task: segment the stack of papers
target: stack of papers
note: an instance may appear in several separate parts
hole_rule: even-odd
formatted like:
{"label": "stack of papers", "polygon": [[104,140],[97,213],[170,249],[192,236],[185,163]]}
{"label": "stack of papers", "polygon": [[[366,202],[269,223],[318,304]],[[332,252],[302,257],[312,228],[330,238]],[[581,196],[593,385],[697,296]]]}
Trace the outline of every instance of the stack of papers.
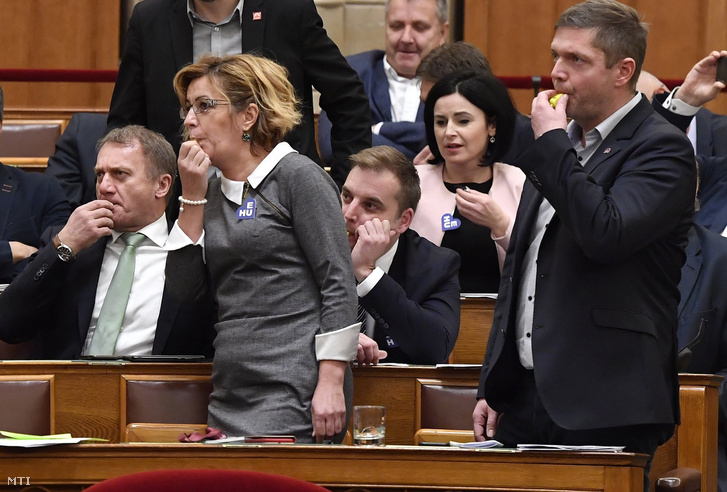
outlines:
{"label": "stack of papers", "polygon": [[518,444],[516,449],[524,451],[546,451],[550,450],[561,451],[579,451],[602,452],[622,452],[625,448],[625,446],[607,446],[585,445],[565,445],[543,444]]}
{"label": "stack of papers", "polygon": [[18,447],[23,448],[40,447],[63,444],[74,444],[86,441],[99,441],[106,442],[109,440],[98,438],[74,438],[69,434],[59,434],[42,436],[16,433],[7,431],[0,431],[0,447]]}
{"label": "stack of papers", "polygon": [[450,446],[462,448],[467,449],[479,449],[498,448],[502,448],[503,444],[498,441],[494,440],[488,440],[486,441],[461,443],[461,442],[450,441]]}

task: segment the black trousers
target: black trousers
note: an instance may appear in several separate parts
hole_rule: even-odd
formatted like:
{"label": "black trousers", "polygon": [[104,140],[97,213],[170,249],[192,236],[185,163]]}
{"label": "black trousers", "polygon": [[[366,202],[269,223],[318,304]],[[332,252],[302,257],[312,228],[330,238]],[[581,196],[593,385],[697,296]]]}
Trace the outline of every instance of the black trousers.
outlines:
{"label": "black trousers", "polygon": [[536,388],[533,371],[523,370],[521,380],[521,387],[516,398],[500,418],[494,438],[504,444],[505,447],[515,447],[519,444],[545,444],[625,446],[624,452],[639,453],[650,455],[644,471],[644,491],[649,492],[649,473],[653,456],[658,446],[670,438],[676,427],[672,424],[649,424],[595,429],[575,430],[564,429],[553,422],[544,407]]}

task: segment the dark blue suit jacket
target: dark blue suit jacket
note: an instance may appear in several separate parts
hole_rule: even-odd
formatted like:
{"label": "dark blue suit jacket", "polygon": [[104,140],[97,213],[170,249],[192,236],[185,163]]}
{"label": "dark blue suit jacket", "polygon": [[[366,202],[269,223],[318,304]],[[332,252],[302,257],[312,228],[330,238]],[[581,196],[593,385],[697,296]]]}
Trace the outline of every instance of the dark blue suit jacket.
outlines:
{"label": "dark blue suit jacket", "polygon": [[[714,132],[723,132],[721,136],[717,133],[712,134],[706,133],[710,137],[702,136],[700,141],[700,125],[698,121],[698,154],[696,158],[699,164],[699,174],[700,180],[698,194],[700,206],[694,217],[694,222],[718,234],[722,233],[727,226],[727,155],[715,155],[722,150],[727,150],[727,126],[719,130],[721,123],[725,117],[708,112],[701,108],[697,115],[697,119],[713,122],[711,127]],[[669,111],[661,105],[666,98],[665,94],[655,96],[652,104],[655,110],[681,131],[686,131],[693,117],[682,116]]]}
{"label": "dark blue suit jacket", "polygon": [[727,228],[727,156],[714,157],[697,156],[699,167],[700,183],[698,196],[700,204],[700,208],[694,216],[694,222],[703,226],[713,232],[720,234]]}
{"label": "dark blue suit jacket", "polygon": [[[446,363],[458,336],[460,318],[459,255],[454,251],[436,246],[412,230],[406,230],[399,238],[399,244],[389,271],[366,296],[358,300],[376,322],[374,336],[380,348],[388,352],[388,357],[381,362],[397,362],[413,364],[429,364]],[[389,347],[386,342],[387,335],[396,342],[397,347]]]}
{"label": "dark blue suit jacket", "polygon": [[[392,122],[388,81],[383,66],[384,51],[378,50],[373,50],[349,56],[346,59],[362,81],[369,100],[372,124],[383,122],[378,134],[373,134],[373,145],[387,145],[398,149],[411,160],[427,145],[423,116],[423,104],[420,103],[415,122]],[[331,162],[332,157],[331,144],[331,123],[325,111],[320,114],[318,126],[318,138],[321,155],[325,162]]]}
{"label": "dark blue suit jacket", "polygon": [[8,283],[20,273],[27,263],[26,259],[14,265],[9,241],[18,241],[31,246],[39,247],[41,235],[45,229],[53,225],[64,225],[70,214],[69,206],[62,189],[56,180],[39,173],[30,173],[0,163],[0,283]]}
{"label": "dark blue suit jacket", "polygon": [[[36,359],[77,359],[80,355],[87,335],[95,301],[96,289],[108,238],[103,238],[79,253],[75,261],[67,262],[60,260],[51,239],[61,228],[49,228],[43,235],[39,251],[25,269],[0,297],[0,339],[9,343],[17,343],[37,337]],[[189,354],[211,356],[214,336],[213,319],[213,305],[206,270],[203,264],[201,248],[190,246],[168,253],[165,271],[166,279],[153,347],[152,354],[182,355]]]}
{"label": "dark blue suit jacket", "polygon": [[516,317],[524,256],[530,244],[542,196],[549,200],[556,212],[546,230],[538,253],[532,340],[535,380],[543,405],[554,422],[565,429],[591,429],[643,424],[672,424],[679,420],[676,325],[679,294],[677,288],[692,216],[696,175],[692,148],[686,136],[655,113],[644,96],[608,135],[584,167],[580,165],[570,140],[564,130],[553,130],[542,135],[515,163],[527,176],[505,263],[478,393],[497,411],[506,412],[513,401],[522,370],[515,343]]}
{"label": "dark blue suit jacket", "polygon": [[[690,231],[686,262],[682,269],[682,276],[679,286],[680,294],[678,336],[680,349],[697,339],[701,322],[705,321],[701,340],[693,346],[691,362],[682,370],[686,372],[712,374],[727,376],[727,287],[727,239],[696,224]],[[721,382],[719,394],[719,456],[718,461],[719,491],[727,491],[727,379]]]}
{"label": "dark blue suit jacket", "polygon": [[696,152],[698,155],[711,156],[727,156],[727,116],[714,113],[702,107],[696,114],[697,130],[697,141]]}
{"label": "dark blue suit jacket", "polygon": [[103,137],[107,118],[106,114],[94,113],[76,113],[72,117],[67,127],[56,143],[54,155],[50,156],[45,174],[55,176],[60,183],[70,203],[72,210],[83,204],[87,203],[96,199],[96,178],[94,170],[97,156],[96,145],[99,139]]}

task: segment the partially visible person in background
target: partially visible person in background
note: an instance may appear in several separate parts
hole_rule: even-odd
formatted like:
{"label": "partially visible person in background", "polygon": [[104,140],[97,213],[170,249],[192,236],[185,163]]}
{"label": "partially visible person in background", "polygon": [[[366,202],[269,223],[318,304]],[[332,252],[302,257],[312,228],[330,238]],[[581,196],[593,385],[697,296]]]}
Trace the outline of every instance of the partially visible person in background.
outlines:
{"label": "partially visible person in background", "polygon": [[[53,178],[40,173],[28,173],[20,169],[3,165],[0,161],[0,284],[8,284],[23,270],[29,257],[38,250],[42,233],[50,226],[65,224],[70,214],[70,207],[58,182]],[[4,108],[4,96],[0,86],[0,131],[2,131]]]}

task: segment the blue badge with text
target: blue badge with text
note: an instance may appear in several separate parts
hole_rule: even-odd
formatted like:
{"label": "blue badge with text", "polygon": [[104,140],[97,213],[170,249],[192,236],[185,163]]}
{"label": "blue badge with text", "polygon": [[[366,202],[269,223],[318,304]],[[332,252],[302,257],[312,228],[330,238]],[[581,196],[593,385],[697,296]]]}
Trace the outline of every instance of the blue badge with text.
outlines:
{"label": "blue badge with text", "polygon": [[452,217],[452,214],[443,214],[441,221],[442,227],[442,231],[446,232],[447,231],[458,229],[461,225],[461,221]]}
{"label": "blue badge with text", "polygon": [[238,209],[236,214],[238,219],[254,219],[256,212],[256,201],[252,198],[248,198],[243,202],[242,206]]}
{"label": "blue badge with text", "polygon": [[387,348],[393,348],[398,347],[398,345],[391,337],[387,335],[386,338],[386,342]]}

